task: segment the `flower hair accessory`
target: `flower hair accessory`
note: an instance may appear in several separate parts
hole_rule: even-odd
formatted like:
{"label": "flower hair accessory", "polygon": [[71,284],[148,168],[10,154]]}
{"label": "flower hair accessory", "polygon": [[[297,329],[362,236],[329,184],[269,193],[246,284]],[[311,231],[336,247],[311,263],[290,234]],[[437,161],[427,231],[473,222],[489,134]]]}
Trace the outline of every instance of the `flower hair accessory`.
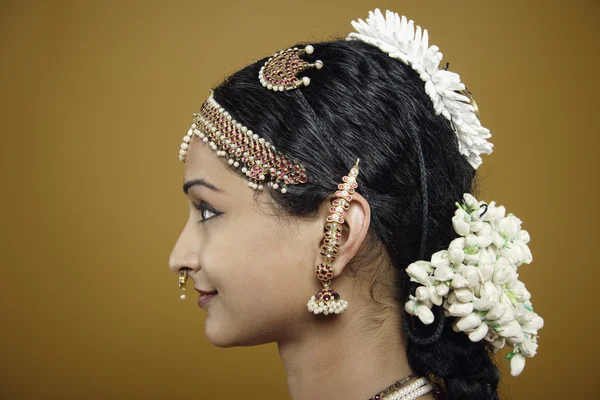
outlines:
{"label": "flower hair accessory", "polygon": [[425,90],[432,101],[436,115],[442,114],[449,121],[458,138],[459,150],[466,157],[473,168],[477,169],[482,162],[480,154],[491,154],[493,145],[485,139],[492,137],[488,129],[482,126],[479,120],[473,98],[462,83],[458,74],[439,67],[443,56],[436,45],[428,46],[428,30],[422,30],[418,25],[415,30],[413,21],[390,11],[384,17],[380,10],[370,11],[366,22],[362,20],[352,21],[352,25],[357,31],[349,34],[347,40],[359,40],[379,48],[391,57],[399,60],[414,69],[425,83]]}
{"label": "flower hair accessory", "polygon": [[521,229],[521,220],[511,214],[505,215],[504,207],[478,201],[471,195],[466,193],[462,204],[457,203],[457,209],[452,220],[453,228],[460,237],[451,242],[448,249],[434,253],[430,261],[418,261],[409,265],[406,270],[412,281],[421,284],[405,304],[406,312],[417,317],[425,324],[430,324],[435,320],[431,309],[433,305],[444,307],[446,316],[457,317],[453,330],[465,332],[474,343],[486,339],[498,351],[507,344],[514,348],[505,358],[510,359],[512,376],[519,375],[524,367],[526,357],[534,357],[537,349],[537,331],[543,327],[543,319],[534,312],[528,290],[518,278],[519,265],[532,263],[532,256],[527,244],[530,240],[528,232]]}

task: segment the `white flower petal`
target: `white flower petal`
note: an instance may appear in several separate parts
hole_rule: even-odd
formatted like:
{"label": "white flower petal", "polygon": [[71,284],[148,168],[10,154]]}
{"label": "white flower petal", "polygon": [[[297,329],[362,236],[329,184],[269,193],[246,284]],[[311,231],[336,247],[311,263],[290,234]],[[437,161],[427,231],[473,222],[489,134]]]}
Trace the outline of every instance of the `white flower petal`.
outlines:
{"label": "white flower petal", "polygon": [[465,236],[467,236],[470,232],[470,228],[469,223],[462,219],[456,216],[452,217],[452,222],[455,232],[464,237]]}
{"label": "white flower petal", "polygon": [[434,316],[430,309],[426,306],[424,305],[420,305],[418,306],[417,307],[417,315],[422,322],[427,325],[431,324],[434,320]]}
{"label": "white flower petal", "polygon": [[525,357],[518,353],[514,354],[510,361],[510,365],[511,373],[512,376],[517,376],[523,371],[525,364]]}
{"label": "white flower petal", "polygon": [[488,325],[484,322],[483,322],[472,332],[469,335],[469,339],[474,342],[478,342],[480,341],[487,335],[488,331]]}
{"label": "white flower petal", "polygon": [[482,321],[478,314],[472,313],[468,315],[459,319],[456,323],[456,327],[461,331],[465,331],[477,328],[481,323]]}

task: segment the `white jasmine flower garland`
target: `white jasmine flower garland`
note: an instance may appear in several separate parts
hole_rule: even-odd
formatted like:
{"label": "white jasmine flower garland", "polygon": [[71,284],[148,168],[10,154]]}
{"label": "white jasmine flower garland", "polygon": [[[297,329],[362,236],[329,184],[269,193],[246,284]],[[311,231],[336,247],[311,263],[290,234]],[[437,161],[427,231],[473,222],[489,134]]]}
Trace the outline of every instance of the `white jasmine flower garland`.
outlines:
{"label": "white jasmine flower garland", "polygon": [[409,265],[406,270],[411,280],[421,284],[405,305],[406,312],[417,317],[425,324],[430,324],[435,320],[431,309],[433,305],[444,306],[446,316],[457,317],[454,326],[454,331],[464,331],[474,343],[486,339],[497,351],[507,344],[514,348],[505,358],[510,359],[512,376],[518,376],[525,366],[525,357],[533,357],[537,350],[537,331],[543,327],[543,319],[534,312],[530,299],[530,295],[525,286],[518,278],[518,267],[532,262],[532,255],[527,244],[530,240],[529,234],[521,228],[521,220],[512,214],[505,215],[505,207],[478,201],[471,194],[465,193],[463,203],[459,204],[452,220],[454,229],[460,237],[451,242],[448,249],[436,252],[429,261],[418,261]]}

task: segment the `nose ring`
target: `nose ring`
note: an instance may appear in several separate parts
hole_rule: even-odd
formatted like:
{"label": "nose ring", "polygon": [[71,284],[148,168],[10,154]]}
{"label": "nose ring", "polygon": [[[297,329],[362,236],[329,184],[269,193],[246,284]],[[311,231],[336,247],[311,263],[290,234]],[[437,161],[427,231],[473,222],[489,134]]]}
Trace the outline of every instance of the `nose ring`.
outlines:
{"label": "nose ring", "polygon": [[181,290],[180,300],[184,300],[186,299],[186,295],[185,293],[186,289],[185,285],[188,278],[187,272],[188,268],[185,267],[179,270],[179,286]]}

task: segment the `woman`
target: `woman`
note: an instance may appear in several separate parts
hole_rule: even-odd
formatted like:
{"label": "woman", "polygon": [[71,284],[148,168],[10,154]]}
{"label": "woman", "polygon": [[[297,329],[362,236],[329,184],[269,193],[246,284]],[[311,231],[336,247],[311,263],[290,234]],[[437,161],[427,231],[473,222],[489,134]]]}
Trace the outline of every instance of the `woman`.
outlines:
{"label": "woman", "polygon": [[199,305],[206,310],[205,335],[215,346],[226,347],[277,342],[287,374],[290,394],[293,400],[395,398],[496,399],[499,373],[489,353],[507,343],[515,348],[509,355],[513,375],[521,372],[525,357],[535,355],[537,332],[543,322],[532,310],[528,292],[517,278],[516,267],[531,260],[527,232],[520,230],[520,221],[492,203],[479,202],[470,195],[481,154],[490,154],[489,132],[480,125],[474,101],[456,74],[440,67],[441,54],[435,46],[428,47],[426,32],[389,11],[385,18],[377,9],[365,22],[353,23],[358,31],[345,40],[297,46],[250,65],[229,77],[211,93],[181,144],[180,159],[185,162],[184,191],[189,199],[190,217],[170,256],[170,269],[179,274],[183,295],[187,277],[191,277],[199,294]]}

